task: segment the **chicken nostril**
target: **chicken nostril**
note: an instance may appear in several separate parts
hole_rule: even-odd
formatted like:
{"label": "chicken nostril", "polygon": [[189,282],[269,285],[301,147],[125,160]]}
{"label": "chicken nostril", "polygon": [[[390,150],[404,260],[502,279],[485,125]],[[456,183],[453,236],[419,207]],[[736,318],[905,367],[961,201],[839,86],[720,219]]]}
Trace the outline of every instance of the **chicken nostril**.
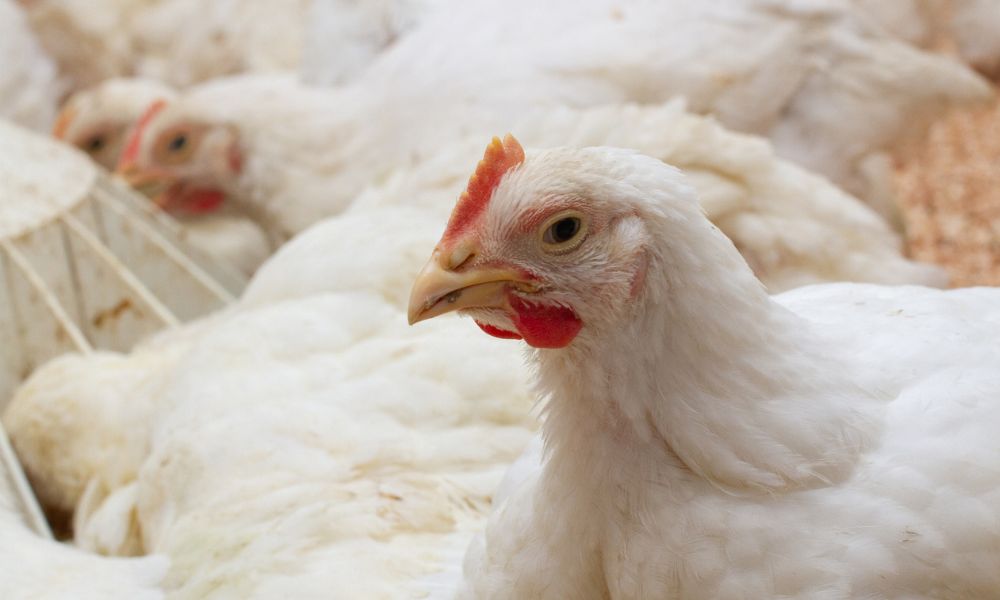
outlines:
{"label": "chicken nostril", "polygon": [[471,247],[461,244],[452,250],[448,258],[448,266],[449,270],[455,271],[470,263],[472,259],[476,256],[475,251]]}

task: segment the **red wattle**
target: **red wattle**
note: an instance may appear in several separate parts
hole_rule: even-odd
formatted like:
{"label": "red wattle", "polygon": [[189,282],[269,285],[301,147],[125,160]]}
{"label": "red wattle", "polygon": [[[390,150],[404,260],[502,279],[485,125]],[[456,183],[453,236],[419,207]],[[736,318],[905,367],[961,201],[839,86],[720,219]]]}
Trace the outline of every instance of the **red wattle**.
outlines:
{"label": "red wattle", "polygon": [[187,212],[198,214],[209,213],[219,209],[225,198],[224,194],[218,190],[204,189],[195,189],[188,193],[185,198],[182,209]]}
{"label": "red wattle", "polygon": [[492,336],[503,339],[524,339],[516,333],[504,330],[494,326],[482,323],[478,321],[474,321],[484,332]]}
{"label": "red wattle", "polygon": [[512,320],[518,332],[529,345],[538,348],[561,348],[566,346],[576,337],[583,325],[581,320],[571,309],[558,306],[535,305],[527,302],[517,295],[509,294],[508,300],[513,311]]}
{"label": "red wattle", "polygon": [[210,188],[191,188],[182,183],[174,183],[154,200],[163,210],[178,215],[204,214],[213,212],[219,209],[225,200],[225,194],[218,190]]}

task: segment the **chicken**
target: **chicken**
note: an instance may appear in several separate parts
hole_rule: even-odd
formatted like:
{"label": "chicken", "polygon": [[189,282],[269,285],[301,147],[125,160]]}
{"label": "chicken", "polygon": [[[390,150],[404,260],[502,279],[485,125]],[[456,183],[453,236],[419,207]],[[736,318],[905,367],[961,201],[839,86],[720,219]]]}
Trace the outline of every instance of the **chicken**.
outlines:
{"label": "chicken", "polygon": [[[122,78],[107,80],[94,87],[76,92],[66,102],[53,128],[53,135],[75,146],[85,152],[96,162],[106,168],[114,170],[139,119],[150,104],[176,98],[176,91],[154,80]],[[171,207],[173,216],[180,221],[189,242],[247,274],[251,274],[272,252],[272,244],[263,230],[229,203],[214,197],[213,201]]]}
{"label": "chicken", "polygon": [[301,61],[304,19],[311,0],[295,0],[277,3],[264,0],[224,0],[207,3],[195,0],[33,0],[24,3],[31,21],[43,44],[59,63],[60,71],[69,77],[72,90],[95,85],[110,77],[138,76],[159,79],[171,85],[182,87],[223,75],[242,72],[293,72]]}
{"label": "chicken", "polygon": [[[152,400],[159,372],[178,360],[179,353],[189,348],[182,344],[155,342],[157,352],[145,352],[138,347],[129,359],[113,353],[61,356],[47,365],[43,375],[31,378],[24,384],[20,394],[34,398],[31,404],[12,403],[4,415],[5,424],[12,430],[39,434],[19,435],[18,447],[25,469],[30,475],[35,492],[49,513],[74,526],[74,539],[78,546],[92,551],[122,555],[143,554],[140,533],[134,524],[135,479],[148,450],[152,414],[156,407]],[[59,439],[61,452],[54,452],[50,438]]]}
{"label": "chicken", "polygon": [[[259,272],[239,303],[226,311],[152,339],[128,355],[64,357],[39,369],[14,397],[3,420],[44,500],[67,497],[77,502],[76,542],[114,554],[134,552],[130,539],[140,540],[141,550],[171,557],[164,588],[169,599],[241,598],[416,597],[453,586],[466,546],[489,512],[491,493],[536,429],[518,349],[474,334],[457,322],[422,331],[405,328],[408,285],[437,236],[436,220],[415,209],[399,207],[341,216],[304,233],[279,251]],[[372,245],[370,232],[380,229],[394,233]]]}
{"label": "chicken", "polygon": [[52,129],[53,136],[84,151],[97,163],[109,170],[114,169],[137,120],[148,106],[158,101],[173,100],[177,94],[175,90],[155,80],[138,78],[112,78],[104,81],[94,87],[76,92],[64,103]]}
{"label": "chicken", "polygon": [[996,0],[954,0],[951,24],[951,32],[960,53],[963,58],[978,69],[995,77],[1000,76],[1000,3]]}
{"label": "chicken", "polygon": [[225,75],[249,72],[256,73],[299,72],[305,81],[319,85],[342,84],[357,76],[382,52],[440,4],[443,0],[295,0],[275,3],[262,0],[217,0],[208,4],[195,0],[33,0],[25,3],[33,23],[76,89],[92,86],[110,77],[138,76],[157,79],[182,88]]}
{"label": "chicken", "polygon": [[54,63],[45,53],[30,28],[24,14],[13,0],[0,0],[0,117],[35,130],[43,130],[50,125],[55,115],[57,103],[63,87],[58,79]]}
{"label": "chicken", "polygon": [[351,0],[314,0],[308,12],[300,71],[302,80],[314,85],[339,85],[350,81],[362,73],[382,52],[419,23],[421,19],[439,6],[445,4],[444,0],[365,0],[360,2]]}
{"label": "chicken", "polygon": [[876,0],[852,0],[858,9],[894,35],[915,45],[931,48],[952,45],[962,59],[982,72],[995,76],[1000,75],[1000,2],[996,0],[898,0],[891,2]]}
{"label": "chicken", "polygon": [[159,585],[168,567],[168,562],[162,555],[133,559],[99,557],[41,537],[31,531],[18,512],[17,501],[4,472],[0,469],[0,596],[6,600],[158,600],[164,597]]}
{"label": "chicken", "polygon": [[525,155],[515,139],[491,144],[412,291],[408,309],[411,324],[459,309],[494,337],[524,339],[544,414],[542,464],[513,478],[505,499],[466,556],[460,598],[987,598],[1000,588],[1000,458],[995,449],[995,431],[1000,422],[1000,347],[1000,290],[987,288],[940,291],[925,288],[840,284],[810,286],[770,298],[729,240],[707,220],[682,173],[654,158],[607,147],[559,148]]}

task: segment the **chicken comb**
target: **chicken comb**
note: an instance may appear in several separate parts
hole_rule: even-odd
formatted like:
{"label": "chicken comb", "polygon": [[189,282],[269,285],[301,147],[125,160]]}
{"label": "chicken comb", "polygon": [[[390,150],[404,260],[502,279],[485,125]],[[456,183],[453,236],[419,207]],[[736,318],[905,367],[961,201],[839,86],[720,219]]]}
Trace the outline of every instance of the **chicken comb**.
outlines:
{"label": "chicken comb", "polygon": [[135,162],[138,157],[142,138],[146,128],[155,116],[166,107],[166,101],[161,99],[154,102],[150,105],[138,120],[126,144],[125,149],[119,161],[119,168],[130,165]]}
{"label": "chicken comb", "polygon": [[52,135],[57,139],[64,139],[64,138],[71,123],[75,118],[78,111],[70,106],[66,106],[60,112],[53,126]]}
{"label": "chicken comb", "polygon": [[521,145],[512,135],[508,134],[501,140],[497,137],[493,137],[475,171],[470,178],[466,189],[461,195],[453,211],[444,234],[444,238],[454,238],[468,228],[485,209],[494,191],[505,174],[514,168],[523,163],[525,155]]}

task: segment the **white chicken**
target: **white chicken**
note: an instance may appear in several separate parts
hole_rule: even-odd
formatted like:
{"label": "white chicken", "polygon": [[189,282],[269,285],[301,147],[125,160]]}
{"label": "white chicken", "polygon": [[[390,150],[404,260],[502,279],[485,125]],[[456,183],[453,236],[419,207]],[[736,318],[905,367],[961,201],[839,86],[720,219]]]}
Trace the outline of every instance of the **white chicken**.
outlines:
{"label": "white chicken", "polygon": [[110,558],[91,555],[63,544],[42,538],[32,531],[20,516],[16,498],[2,470],[0,470],[0,597],[8,600],[162,600],[163,594],[159,584],[167,570],[168,562],[164,556],[147,557],[139,559]]}
{"label": "white chicken", "polygon": [[[75,93],[64,104],[53,130],[54,136],[84,151],[97,163],[108,169],[115,169],[140,117],[151,104],[174,99],[177,93],[171,88],[155,80],[135,78],[114,78]],[[173,215],[181,224],[188,241],[247,274],[251,274],[270,254],[273,247],[264,231],[229,202],[222,202],[220,198],[213,202],[173,207]]]}
{"label": "white chicken", "polygon": [[355,78],[384,51],[414,27],[435,9],[446,4],[446,0],[314,0],[308,12],[300,72],[303,81],[311,84],[328,86],[343,84]]}
{"label": "white chicken", "polygon": [[1000,73],[1000,0],[896,0],[892,2],[881,0],[852,0],[858,9],[894,35],[918,46],[930,47],[953,44],[961,58],[982,72],[995,76]]}
{"label": "white chicken", "polygon": [[556,149],[528,155],[509,137],[492,145],[412,291],[409,313],[411,323],[460,309],[492,336],[525,339],[543,408],[545,452],[540,466],[509,479],[506,498],[466,557],[460,598],[989,598],[1000,588],[1000,460],[994,437],[1000,421],[1000,289],[978,288],[951,291],[851,284],[815,285],[770,298],[729,240],[706,219],[682,173],[658,160],[614,148]]}
{"label": "white chicken", "polygon": [[155,102],[173,100],[178,95],[174,89],[156,80],[139,78],[111,78],[93,87],[78,91],[71,95],[62,106],[60,113],[52,128],[53,136],[84,151],[96,162],[108,170],[114,170],[136,123],[147,107]]}
{"label": "white chicken", "polygon": [[24,3],[36,30],[71,82],[73,90],[95,85],[107,78],[133,76],[157,79],[181,88],[224,75],[240,73],[292,73],[299,71],[306,82],[323,85],[341,84],[360,74],[375,58],[443,0],[294,0],[276,3],[265,0],[217,0],[207,3],[197,0],[34,0]]}
{"label": "white chicken", "polygon": [[197,0],[34,0],[24,3],[32,23],[46,49],[55,57],[62,73],[69,77],[73,90],[94,85],[110,77],[137,76],[154,78],[181,87],[223,75],[249,71],[254,72],[295,71],[301,61],[304,21],[311,0],[272,2],[265,0],[218,0],[208,3]]}
{"label": "white chicken", "polygon": [[[534,432],[525,373],[516,348],[463,330],[458,321],[427,331],[406,330],[405,313],[408,286],[438,232],[433,219],[414,209],[396,208],[342,216],[316,227],[287,245],[260,272],[240,303],[228,311],[151,341],[130,355],[63,358],[40,369],[14,399],[3,419],[43,499],[72,498],[91,507],[77,513],[77,543],[111,553],[132,552],[131,539],[139,539],[143,551],[167,554],[172,564],[163,584],[169,598],[251,598],[408,597],[439,590],[456,580],[465,547],[488,513],[492,491]],[[373,246],[370,232],[380,229],[392,233]]]}
{"label": "white chicken", "polygon": [[953,0],[953,10],[951,18],[951,33],[962,57],[978,69],[996,78],[1000,73],[1000,0]]}
{"label": "white chicken", "polygon": [[0,0],[0,117],[35,130],[44,130],[49,127],[55,117],[57,104],[63,89],[62,83],[58,80],[55,65],[50,57],[46,55],[30,28],[24,14],[13,0]]}

